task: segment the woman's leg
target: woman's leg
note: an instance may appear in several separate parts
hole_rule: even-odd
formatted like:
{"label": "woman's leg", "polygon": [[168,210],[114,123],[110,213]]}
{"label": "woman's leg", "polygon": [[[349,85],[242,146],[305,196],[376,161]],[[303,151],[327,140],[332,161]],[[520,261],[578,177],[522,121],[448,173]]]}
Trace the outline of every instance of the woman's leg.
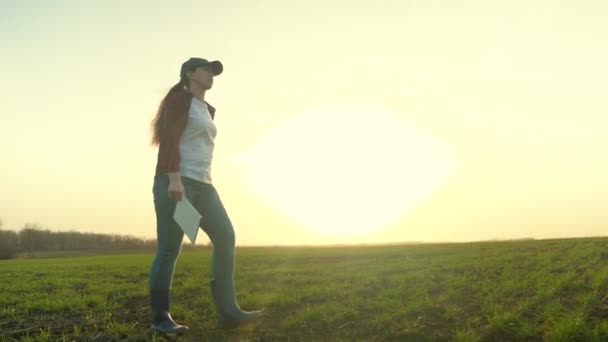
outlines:
{"label": "woman's leg", "polygon": [[168,197],[168,193],[169,179],[167,175],[161,175],[155,178],[153,191],[157,225],[157,242],[156,255],[151,267],[149,278],[149,285],[151,289],[167,290],[171,288],[172,281],[176,262],[181,250],[183,236],[183,232],[172,218],[175,211],[176,203]]}
{"label": "woman's leg", "polygon": [[233,282],[235,250],[235,232],[232,224],[217,192],[213,185],[201,183],[202,187],[201,197],[197,208],[202,215],[201,224],[202,229],[207,233],[213,245],[212,260],[212,273],[214,280],[227,286],[231,286]]}
{"label": "woman's leg", "polygon": [[212,260],[212,272],[211,291],[218,315],[220,326],[228,328],[251,320],[259,316],[260,311],[250,312],[242,311],[236,302],[233,276],[234,272],[235,246],[235,232],[232,224],[217,192],[213,185],[201,183],[201,196],[196,204],[197,209],[202,216],[201,221],[201,226],[208,235],[213,245]]}
{"label": "woman's leg", "polygon": [[155,178],[153,190],[157,225],[157,245],[156,254],[149,273],[149,282],[151,306],[153,311],[152,328],[156,331],[172,334],[179,334],[187,332],[188,327],[176,324],[172,319],[169,312],[170,304],[170,291],[176,263],[178,257],[180,253],[183,236],[183,232],[172,218],[177,204],[168,197],[168,192],[169,180],[167,175],[161,175]]}

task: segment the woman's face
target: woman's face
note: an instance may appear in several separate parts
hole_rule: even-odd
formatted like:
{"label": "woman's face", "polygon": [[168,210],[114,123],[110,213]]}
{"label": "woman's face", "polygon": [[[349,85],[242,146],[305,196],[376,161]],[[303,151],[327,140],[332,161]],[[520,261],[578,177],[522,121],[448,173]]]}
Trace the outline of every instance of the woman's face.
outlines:
{"label": "woman's face", "polygon": [[207,66],[201,66],[188,73],[189,79],[190,77],[190,81],[195,83],[202,88],[206,90],[211,89],[213,83],[213,79],[214,75],[211,69],[211,67]]}

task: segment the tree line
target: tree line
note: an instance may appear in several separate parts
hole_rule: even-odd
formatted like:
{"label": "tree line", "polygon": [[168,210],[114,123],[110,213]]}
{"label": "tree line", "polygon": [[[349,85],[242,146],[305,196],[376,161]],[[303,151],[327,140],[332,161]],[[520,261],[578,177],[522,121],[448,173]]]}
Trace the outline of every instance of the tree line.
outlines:
{"label": "tree line", "polygon": [[74,231],[64,232],[55,232],[41,227],[35,224],[26,224],[24,228],[19,231],[7,230],[2,230],[2,222],[0,219],[0,259],[9,259],[23,253],[57,251],[112,250],[137,249],[154,249],[156,245],[156,240],[146,240],[130,236],[113,235],[94,233],[86,233]]}

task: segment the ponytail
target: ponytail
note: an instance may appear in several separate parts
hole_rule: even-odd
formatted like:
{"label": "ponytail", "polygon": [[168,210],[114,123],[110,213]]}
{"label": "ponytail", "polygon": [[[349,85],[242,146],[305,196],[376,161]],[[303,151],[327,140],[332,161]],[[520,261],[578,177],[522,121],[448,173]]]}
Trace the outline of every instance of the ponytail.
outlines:
{"label": "ponytail", "polygon": [[179,82],[172,87],[164,97],[160,103],[156,114],[151,124],[152,132],[152,140],[151,144],[155,146],[160,144],[160,132],[163,125],[166,102],[167,98],[177,92],[186,91],[189,81],[187,77],[182,77]]}

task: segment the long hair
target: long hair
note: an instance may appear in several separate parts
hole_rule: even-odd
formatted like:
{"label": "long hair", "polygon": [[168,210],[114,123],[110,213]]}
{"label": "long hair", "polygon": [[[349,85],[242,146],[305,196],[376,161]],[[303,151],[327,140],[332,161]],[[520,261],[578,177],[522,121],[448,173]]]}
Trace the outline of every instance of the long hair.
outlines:
{"label": "long hair", "polygon": [[181,91],[185,91],[188,84],[189,79],[186,77],[182,77],[179,82],[172,87],[164,97],[160,103],[156,114],[154,118],[151,123],[152,133],[152,140],[151,144],[154,146],[160,144],[160,132],[163,125],[166,102],[167,98],[171,95],[177,92]]}

